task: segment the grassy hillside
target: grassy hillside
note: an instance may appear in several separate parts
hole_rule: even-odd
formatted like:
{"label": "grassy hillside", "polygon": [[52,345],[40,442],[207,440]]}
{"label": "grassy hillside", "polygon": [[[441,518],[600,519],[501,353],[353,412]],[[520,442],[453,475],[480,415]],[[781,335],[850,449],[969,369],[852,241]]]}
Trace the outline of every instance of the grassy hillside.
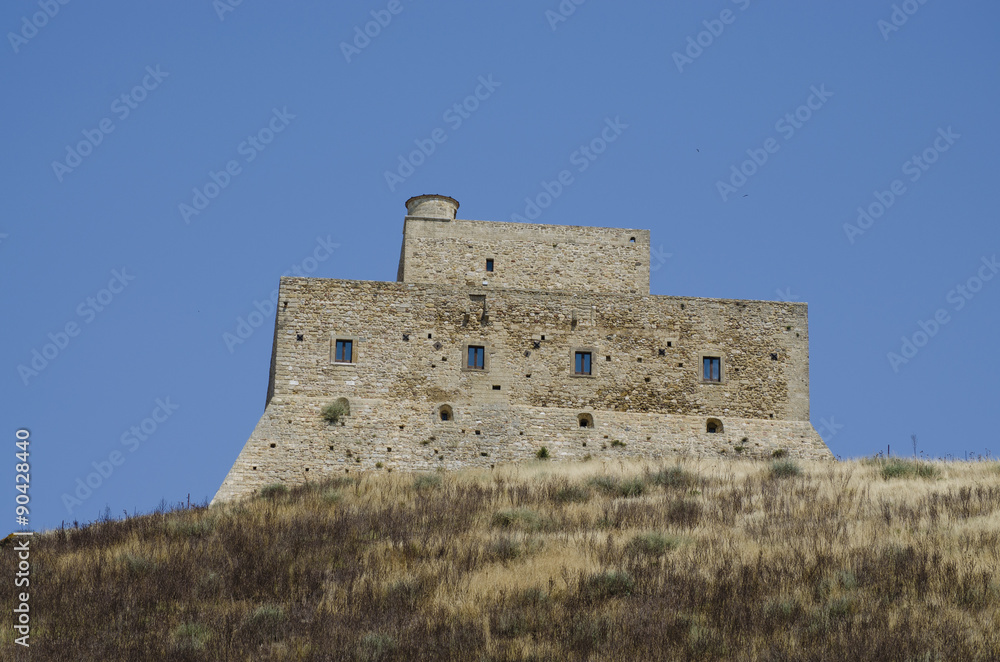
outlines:
{"label": "grassy hillside", "polygon": [[[896,461],[813,463],[692,460],[666,464],[547,463],[485,471],[416,476],[396,473],[341,479],[290,491],[274,488],[254,500],[217,507],[162,513],[47,533],[33,553],[31,660],[411,660],[797,660],[846,662],[856,660],[1000,660],[1000,468],[995,462],[918,464]],[[13,577],[16,561],[8,548],[2,554],[3,576]],[[1,605],[8,629],[13,602],[5,590]],[[0,658],[13,659],[10,633]]]}

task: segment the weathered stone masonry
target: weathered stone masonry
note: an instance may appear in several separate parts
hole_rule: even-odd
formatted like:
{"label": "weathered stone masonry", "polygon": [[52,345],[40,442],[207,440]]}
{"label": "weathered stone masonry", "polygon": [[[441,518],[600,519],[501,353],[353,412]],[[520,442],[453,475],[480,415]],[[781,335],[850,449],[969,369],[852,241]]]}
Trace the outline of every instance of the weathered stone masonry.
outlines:
{"label": "weathered stone masonry", "polygon": [[[809,422],[807,309],[805,304],[649,295],[649,231],[454,220],[458,202],[443,196],[422,196],[409,200],[397,283],[282,277],[266,410],[215,498],[229,500],[275,482],[294,483],[358,471],[451,469],[533,459],[543,445],[554,459],[617,457],[659,458],[679,454],[767,457],[780,448],[793,457],[833,457]],[[321,418],[320,409],[339,398],[347,398],[351,413],[333,425]],[[703,381],[703,356],[721,358],[720,381]],[[467,346],[485,347],[485,370],[466,368]],[[578,350],[591,353],[591,375],[576,376],[573,357]],[[334,362],[336,339],[352,341],[352,363]]]}

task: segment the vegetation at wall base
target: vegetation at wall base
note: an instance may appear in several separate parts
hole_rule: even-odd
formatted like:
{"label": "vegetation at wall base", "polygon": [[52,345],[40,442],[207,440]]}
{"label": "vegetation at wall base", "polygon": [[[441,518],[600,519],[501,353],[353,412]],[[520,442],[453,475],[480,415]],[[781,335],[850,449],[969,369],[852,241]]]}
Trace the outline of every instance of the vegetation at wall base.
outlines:
{"label": "vegetation at wall base", "polygon": [[[137,516],[37,534],[32,540],[31,659],[51,661],[340,660],[772,660],[834,662],[862,660],[1000,660],[1000,466],[995,462],[795,461],[789,471],[782,458],[771,461],[690,459],[658,463],[600,459],[585,463],[536,462],[487,470],[418,474],[372,472],[294,486],[270,485],[248,500]],[[17,573],[17,555],[3,549],[0,564],[9,578]],[[16,659],[12,635],[0,642],[0,659]],[[14,591],[0,592],[0,610],[12,614]]]}

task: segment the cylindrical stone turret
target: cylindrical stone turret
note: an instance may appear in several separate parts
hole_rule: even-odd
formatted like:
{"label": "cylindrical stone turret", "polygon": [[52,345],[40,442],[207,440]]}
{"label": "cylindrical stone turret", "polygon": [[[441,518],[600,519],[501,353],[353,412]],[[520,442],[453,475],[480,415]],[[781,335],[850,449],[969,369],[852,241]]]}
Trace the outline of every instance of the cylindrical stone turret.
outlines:
{"label": "cylindrical stone turret", "polygon": [[459,202],[448,196],[428,194],[412,197],[406,201],[407,215],[417,217],[447,220],[455,220]]}

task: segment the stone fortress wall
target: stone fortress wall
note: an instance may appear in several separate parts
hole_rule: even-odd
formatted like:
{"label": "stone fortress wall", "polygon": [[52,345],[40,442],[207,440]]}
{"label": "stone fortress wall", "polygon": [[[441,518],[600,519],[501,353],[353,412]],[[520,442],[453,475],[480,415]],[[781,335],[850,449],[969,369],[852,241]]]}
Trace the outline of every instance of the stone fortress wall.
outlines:
{"label": "stone fortress wall", "polygon": [[[215,498],[234,499],[274,482],[294,484],[357,471],[454,469],[533,459],[543,445],[555,460],[626,457],[663,458],[679,454],[769,457],[780,448],[792,457],[829,458],[833,456],[809,422],[807,306],[797,303],[649,296],[649,232],[642,231],[453,220],[458,202],[440,195],[409,200],[398,283],[304,278],[281,278],[266,410]],[[334,424],[322,419],[321,408],[339,398],[347,399],[351,413]],[[486,359],[482,371],[465,367],[467,346],[484,346]],[[720,380],[702,380],[703,356],[721,358]],[[336,340],[351,340],[354,356],[349,364],[333,360]],[[574,355],[583,350],[592,356],[591,375],[575,375]],[[563,264],[560,275],[545,271]]]}

